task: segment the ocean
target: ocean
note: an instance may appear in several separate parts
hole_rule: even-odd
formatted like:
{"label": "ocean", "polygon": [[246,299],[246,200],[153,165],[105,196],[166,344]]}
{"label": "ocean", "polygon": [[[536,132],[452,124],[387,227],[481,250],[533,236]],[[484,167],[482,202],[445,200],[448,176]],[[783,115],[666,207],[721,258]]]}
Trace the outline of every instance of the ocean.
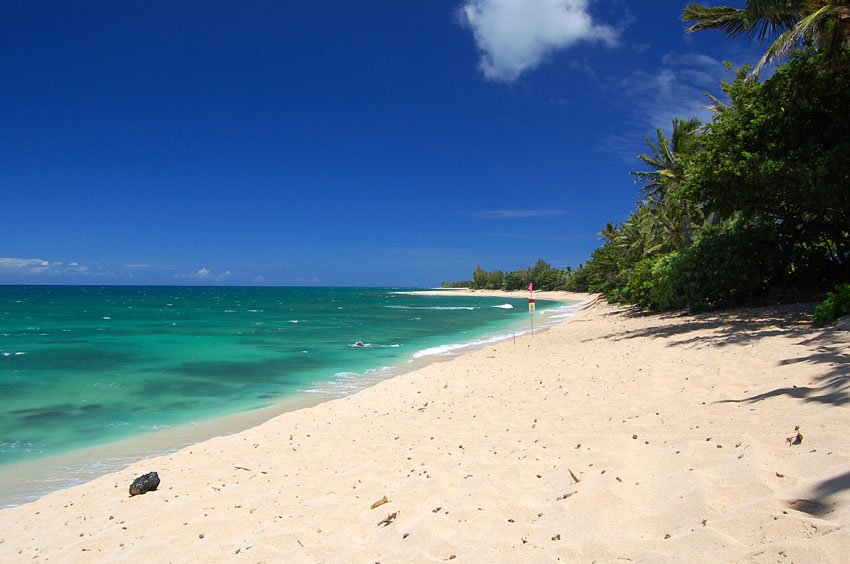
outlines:
{"label": "ocean", "polygon": [[[0,507],[15,504],[108,471],[151,453],[150,443],[144,448],[121,448],[122,441],[244,413],[265,413],[295,397],[323,400],[344,396],[420,364],[530,330],[527,299],[414,295],[401,289],[349,288],[0,286]],[[567,303],[538,300],[534,321],[540,327],[570,313]],[[173,436],[152,450],[166,452],[185,445]],[[22,481],[21,473],[30,474],[36,466],[41,477]],[[74,459],[74,453],[99,452],[91,459]],[[121,456],[109,456],[113,444]],[[190,440],[205,438],[202,431]]]}

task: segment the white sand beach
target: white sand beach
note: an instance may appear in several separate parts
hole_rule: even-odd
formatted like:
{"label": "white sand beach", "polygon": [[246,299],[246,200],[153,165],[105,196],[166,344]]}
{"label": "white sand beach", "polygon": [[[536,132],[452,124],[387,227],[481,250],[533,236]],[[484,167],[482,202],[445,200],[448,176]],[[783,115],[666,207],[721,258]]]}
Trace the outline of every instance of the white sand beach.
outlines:
{"label": "white sand beach", "polygon": [[[850,547],[850,388],[850,326],[813,330],[808,321],[813,306],[780,306],[695,315],[649,315],[595,301],[571,320],[542,333],[493,344],[388,380],[354,395],[284,414],[243,432],[206,441],[0,513],[0,562],[111,562],[230,561],[263,562],[545,562],[558,560],[576,562],[843,562]],[[162,481],[157,491],[129,498],[129,482],[148,471],[157,471]]]}

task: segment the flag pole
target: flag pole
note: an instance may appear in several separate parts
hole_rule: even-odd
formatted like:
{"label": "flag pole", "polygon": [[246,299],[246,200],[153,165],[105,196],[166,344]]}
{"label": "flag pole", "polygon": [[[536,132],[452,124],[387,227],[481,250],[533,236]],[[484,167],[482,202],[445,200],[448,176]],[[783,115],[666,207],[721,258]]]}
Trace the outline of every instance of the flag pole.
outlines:
{"label": "flag pole", "polygon": [[530,294],[529,301],[529,310],[531,325],[531,336],[533,339],[534,333],[534,325],[533,323],[534,317],[533,317],[535,309],[535,301],[533,297],[533,280],[529,285],[529,290]]}

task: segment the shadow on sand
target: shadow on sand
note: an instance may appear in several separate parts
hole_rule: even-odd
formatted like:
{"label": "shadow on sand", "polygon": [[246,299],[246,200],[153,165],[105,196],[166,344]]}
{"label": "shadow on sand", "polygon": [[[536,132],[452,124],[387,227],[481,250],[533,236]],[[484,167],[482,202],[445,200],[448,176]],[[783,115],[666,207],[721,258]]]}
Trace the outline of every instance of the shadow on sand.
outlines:
{"label": "shadow on sand", "polygon": [[845,491],[850,489],[850,472],[846,472],[824,481],[814,486],[812,494],[809,499],[798,499],[787,502],[789,508],[809,514],[817,517],[821,517],[834,511],[837,502],[834,498],[835,494]]}
{"label": "shadow on sand", "polygon": [[[808,355],[781,360],[777,365],[816,364],[824,370],[806,386],[781,387],[744,398],[722,400],[717,403],[753,403],[774,397],[785,396],[807,402],[815,402],[841,406],[850,404],[850,322],[846,321],[835,326],[820,330],[811,328],[811,318],[815,304],[793,304],[786,305],[739,309],[697,314],[676,313],[668,314],[649,314],[632,308],[625,311],[626,317],[645,318],[647,326],[641,329],[610,334],[608,338],[617,341],[639,338],[665,339],[670,347],[722,347],[730,345],[744,345],[773,337],[787,338],[790,344],[806,345],[812,352]],[[601,314],[604,315],[624,315],[622,311]]]}
{"label": "shadow on sand", "polygon": [[[805,402],[815,402],[840,407],[850,404],[850,319],[845,319],[834,326],[823,329],[814,329],[811,324],[811,316],[816,304],[786,305],[738,309],[698,314],[676,313],[652,314],[633,309],[599,313],[604,316],[623,316],[643,319],[646,326],[637,330],[625,330],[607,336],[616,342],[640,338],[663,339],[669,347],[697,348],[752,344],[766,338],[785,338],[789,345],[804,345],[808,351],[804,354],[781,360],[775,366],[815,365],[819,367],[818,374],[805,386],[781,387],[743,398],[721,400],[715,403],[754,403],[771,398],[783,396]],[[850,471],[815,484],[806,499],[797,499],[785,502],[788,508],[817,517],[822,517],[836,510],[837,494],[850,490]]]}

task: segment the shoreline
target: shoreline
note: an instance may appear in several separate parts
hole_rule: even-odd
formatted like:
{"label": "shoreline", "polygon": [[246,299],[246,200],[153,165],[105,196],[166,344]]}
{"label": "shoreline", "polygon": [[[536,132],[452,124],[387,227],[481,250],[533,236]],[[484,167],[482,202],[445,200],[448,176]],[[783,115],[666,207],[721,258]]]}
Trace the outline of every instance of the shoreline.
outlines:
{"label": "shoreline", "polygon": [[[452,344],[449,350],[420,355],[418,351],[390,366],[360,374],[351,389],[344,389],[338,385],[338,380],[316,382],[309,388],[294,394],[277,398],[267,407],[224,414],[208,419],[180,424],[66,452],[11,463],[0,468],[0,510],[20,506],[37,500],[46,495],[85,483],[111,473],[118,472],[141,460],[170,454],[188,446],[214,438],[242,432],[283,414],[308,408],[357,393],[384,381],[422,368],[433,363],[445,362],[458,355],[510,338],[507,334],[492,333],[489,339]],[[478,291],[453,291],[447,294],[434,293],[430,291],[404,291],[416,295],[452,295],[457,296],[522,298],[517,292]],[[540,292],[542,299],[557,302],[571,302],[589,297],[584,294],[569,294],[561,292]],[[549,325],[539,328],[541,332],[556,322],[550,321]],[[59,468],[65,477],[58,476]]]}
{"label": "shoreline", "polygon": [[[850,339],[845,329],[812,330],[809,306],[780,306],[695,315],[648,315],[598,302],[538,336],[499,342],[379,383],[356,394],[281,415],[240,433],[205,441],[0,513],[0,560],[15,562],[47,557],[64,561],[165,561],[176,558],[212,561],[239,559],[272,562],[443,560],[504,562],[522,560],[772,561],[777,560],[838,562],[850,544],[850,438],[845,433],[850,401]],[[156,470],[163,481],[158,491],[128,499],[126,489],[133,477]],[[787,444],[797,425],[804,438],[799,446]]]}

